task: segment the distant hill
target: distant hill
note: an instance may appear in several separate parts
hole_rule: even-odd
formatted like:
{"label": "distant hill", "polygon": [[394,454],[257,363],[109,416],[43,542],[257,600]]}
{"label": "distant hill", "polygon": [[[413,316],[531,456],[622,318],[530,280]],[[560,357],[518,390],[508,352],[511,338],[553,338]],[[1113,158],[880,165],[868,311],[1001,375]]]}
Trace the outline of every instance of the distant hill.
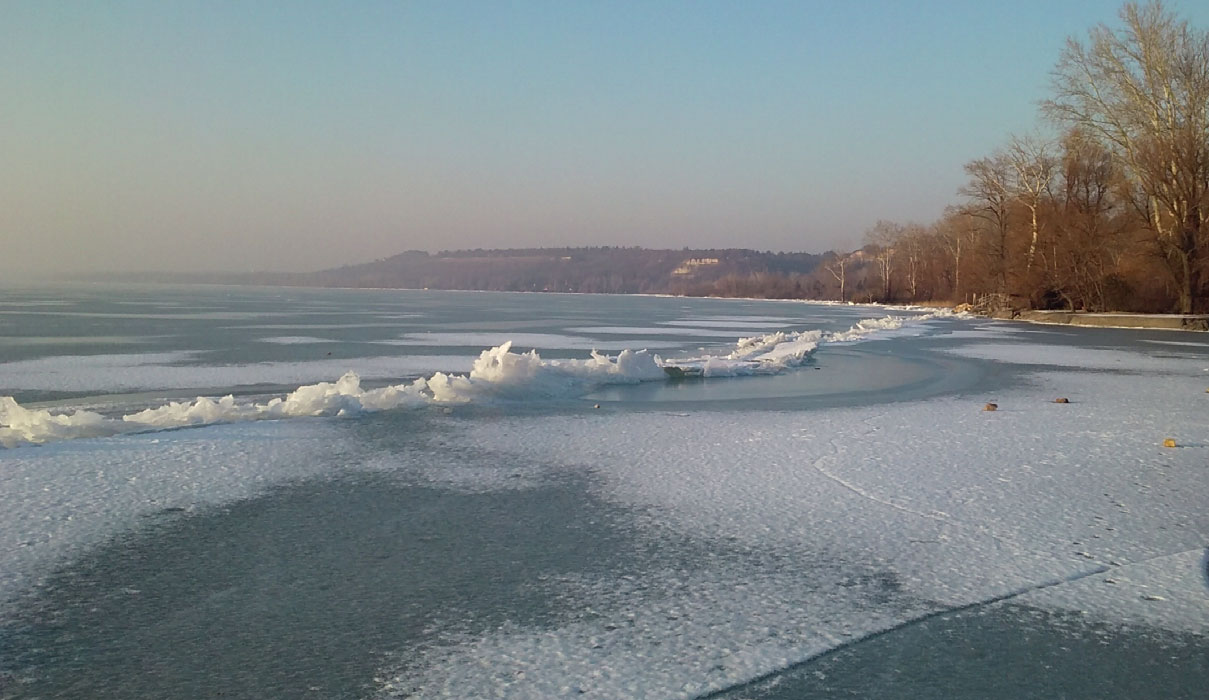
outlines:
{"label": "distant hill", "polygon": [[775,253],[741,249],[649,249],[634,247],[591,247],[583,248],[483,249],[438,252],[410,251],[377,261],[305,273],[194,275],[153,274],[105,276],[109,279],[167,282],[197,282],[334,287],[604,293],[662,293],[688,295],[747,296],[786,298],[807,296],[806,277],[818,268],[824,256],[804,253]]}
{"label": "distant hill", "polygon": [[822,256],[800,253],[771,253],[740,249],[706,250],[679,250],[612,247],[511,249],[443,251],[434,255],[415,250],[372,262],[293,276],[293,283],[320,286],[416,288],[508,291],[544,291],[598,293],[650,293],[713,294],[715,285],[726,278],[778,277],[786,280],[812,272],[819,264]]}

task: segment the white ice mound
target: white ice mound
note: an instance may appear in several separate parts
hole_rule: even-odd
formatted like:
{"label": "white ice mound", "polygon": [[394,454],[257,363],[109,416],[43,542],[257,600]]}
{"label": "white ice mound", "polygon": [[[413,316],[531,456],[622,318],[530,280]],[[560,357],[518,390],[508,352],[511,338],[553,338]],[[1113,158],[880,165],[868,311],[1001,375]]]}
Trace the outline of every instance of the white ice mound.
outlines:
{"label": "white ice mound", "polygon": [[942,311],[910,317],[894,316],[863,320],[845,331],[827,333],[817,330],[797,331],[779,331],[771,334],[740,339],[731,353],[721,356],[707,356],[677,361],[672,365],[689,374],[711,377],[775,374],[805,364],[821,345],[831,343],[847,343],[863,340],[874,334],[903,329],[906,324],[951,315],[950,311]]}
{"label": "white ice mound", "polygon": [[496,398],[514,399],[579,395],[604,384],[633,383],[665,378],[659,358],[647,352],[626,350],[613,357],[594,352],[586,360],[542,360],[535,350],[522,354],[511,352],[511,342],[483,352],[468,375],[435,374],[430,378],[374,389],[363,389],[356,373],[348,372],[334,383],[324,382],[299,387],[287,396],[263,403],[240,402],[230,395],[217,399],[199,397],[191,402],[175,402],[114,418],[83,410],[64,415],[20,406],[12,397],[0,397],[0,445],[7,447],[64,439],[113,435],[128,432],[242,421],[328,415],[340,416],[398,408],[448,403],[465,403]]}
{"label": "white ice mound", "polygon": [[[900,330],[908,319],[903,317],[895,316],[887,316],[879,319],[863,319],[847,331],[833,333],[828,336],[827,340],[832,343],[851,342],[863,339],[872,333],[880,331]],[[928,319],[934,316],[928,315]]]}
{"label": "white ice mound", "polygon": [[468,375],[438,373],[406,383],[364,390],[357,374],[350,372],[335,381],[301,386],[288,395],[264,403],[242,402],[230,395],[217,399],[202,397],[190,402],[176,402],[118,417],[107,417],[93,412],[53,413],[48,410],[23,408],[11,397],[0,397],[0,445],[7,447],[66,439],[220,423],[311,416],[339,416],[425,405],[579,396],[603,385],[663,380],[670,376],[694,375],[711,377],[777,373],[804,364],[822,343],[856,341],[875,332],[901,328],[906,321],[933,317],[929,315],[911,318],[889,317],[862,321],[846,332],[826,334],[820,331],[782,332],[740,340],[731,353],[667,362],[645,350],[624,350],[614,357],[593,351],[588,359],[543,360],[536,351],[513,353],[510,342],[482,352]]}
{"label": "white ice mound", "polygon": [[11,447],[22,442],[44,442],[50,440],[113,434],[106,426],[107,419],[96,413],[85,411],[75,411],[69,414],[53,414],[45,410],[32,410],[22,407],[11,397],[0,397],[0,445]]}

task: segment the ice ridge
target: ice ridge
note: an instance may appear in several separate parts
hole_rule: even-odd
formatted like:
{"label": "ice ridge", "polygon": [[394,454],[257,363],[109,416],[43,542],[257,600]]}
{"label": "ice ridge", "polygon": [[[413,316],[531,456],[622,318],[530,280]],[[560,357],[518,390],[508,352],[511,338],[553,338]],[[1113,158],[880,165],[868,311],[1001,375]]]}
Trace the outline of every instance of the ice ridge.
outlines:
{"label": "ice ridge", "polygon": [[114,418],[84,410],[62,413],[22,407],[12,396],[0,397],[0,445],[7,448],[73,438],[95,437],[217,423],[314,416],[341,416],[401,408],[486,401],[579,396],[603,385],[665,380],[672,376],[720,377],[778,373],[805,364],[822,343],[856,341],[876,332],[902,328],[905,323],[935,317],[931,314],[909,318],[894,316],[863,320],[845,332],[826,333],[816,330],[777,333],[741,339],[730,353],[667,361],[644,350],[624,350],[614,357],[593,351],[588,359],[542,359],[535,350],[524,353],[512,352],[511,341],[482,352],[468,375],[438,373],[414,381],[373,389],[363,389],[358,375],[349,371],[336,381],[300,386],[288,395],[262,403],[237,401],[232,394],[216,399],[201,396],[190,402],[174,402]]}

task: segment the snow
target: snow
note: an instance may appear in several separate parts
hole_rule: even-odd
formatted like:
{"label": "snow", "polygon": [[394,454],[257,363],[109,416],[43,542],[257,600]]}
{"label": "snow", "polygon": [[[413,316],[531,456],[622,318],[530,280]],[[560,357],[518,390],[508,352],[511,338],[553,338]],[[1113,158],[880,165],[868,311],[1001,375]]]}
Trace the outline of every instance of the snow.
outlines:
{"label": "snow", "polygon": [[1031,342],[1016,344],[994,343],[981,343],[952,348],[946,351],[962,356],[1023,365],[1044,365],[1083,369],[1141,371],[1167,371],[1177,367],[1180,371],[1209,368],[1209,357],[1188,352],[1183,358],[1163,357],[1125,350],[1081,347]]}
{"label": "snow", "polygon": [[[588,359],[542,359],[535,350],[520,354],[511,351],[511,341],[482,352],[466,375],[438,372],[427,378],[371,390],[362,390],[357,372],[345,372],[335,383],[325,382],[301,386],[289,395],[262,403],[240,403],[231,395],[219,398],[199,397],[193,402],[175,402],[115,418],[78,410],[69,414],[22,407],[11,397],[0,397],[0,446],[11,448],[23,444],[215,423],[325,415],[347,415],[406,407],[500,399],[569,398],[584,395],[603,385],[667,380],[666,367],[695,371],[712,377],[778,373],[805,363],[821,342],[852,342],[879,332],[901,329],[908,319],[888,317],[862,321],[848,331],[824,335],[821,331],[783,332],[740,340],[729,355],[665,361],[645,350],[623,350],[614,357],[592,351]],[[75,389],[85,386],[112,388],[250,384],[272,382],[340,364],[354,363],[382,375],[395,376],[409,367],[458,362],[450,357],[365,358],[298,363],[264,363],[234,367],[174,366],[163,363],[192,359],[196,353],[177,352],[45,358],[0,364],[0,382],[19,388]],[[924,317],[909,320],[917,326]]]}
{"label": "snow", "polygon": [[[561,463],[595,475],[601,496],[637,512],[654,514],[647,527],[728,544],[742,551],[774,551],[793,568],[712,564],[708,572],[672,572],[642,588],[609,578],[590,581],[593,615],[551,631],[516,627],[449,643],[419,665],[384,668],[382,697],[398,696],[395,688],[419,689],[416,696],[435,697],[456,688],[471,695],[625,697],[658,689],[659,697],[695,697],[799,662],[838,645],[941,610],[1005,599],[1118,624],[1140,624],[1209,635],[1209,594],[1205,582],[1209,479],[1204,388],[1186,381],[1195,365],[1178,359],[1156,360],[1153,374],[1040,371],[1023,387],[998,392],[999,412],[980,411],[985,397],[949,397],[913,403],[807,412],[698,413],[651,416],[632,413],[546,420],[545,430],[576,439],[535,440],[521,419],[465,426],[464,441],[488,445],[512,462]],[[892,575],[902,606],[872,605],[817,564],[821,551]],[[1185,446],[1174,450],[1160,446],[1169,435]],[[1070,404],[1053,404],[1054,396],[1070,396]]]}
{"label": "snow", "polygon": [[676,366],[699,371],[707,377],[739,376],[761,374],[774,374],[803,365],[823,343],[849,343],[867,340],[873,337],[882,338],[908,334],[919,334],[926,330],[926,321],[950,315],[946,313],[934,313],[911,317],[890,316],[862,320],[846,331],[826,333],[818,330],[796,331],[778,331],[770,334],[739,339],[734,350],[725,356],[708,356],[675,361]]}
{"label": "snow", "polygon": [[[838,646],[946,609],[1004,599],[1052,610],[1082,612],[1090,619],[1209,635],[1209,593],[1204,579],[1209,528],[1209,440],[1204,357],[1159,356],[1141,351],[1005,342],[1001,332],[941,351],[1022,367],[1025,381],[994,393],[820,410],[659,412],[611,411],[447,422],[445,442],[505,464],[538,464],[588,477],[593,495],[634,515],[632,526],[657,543],[686,540],[704,544],[680,567],[673,558],[642,575],[570,573],[532,583],[550,595],[574,602],[578,615],[541,629],[507,621],[484,633],[460,634],[457,618],[448,620],[435,644],[384,655],[376,689],[378,697],[696,697],[800,662]],[[356,374],[305,386],[264,404],[207,398],[159,407],[117,419],[84,412],[57,414],[0,399],[0,437],[21,442],[230,421],[245,422],[164,433],[123,434],[0,451],[0,601],[32,585],[49,567],[168,508],[192,508],[252,496],[283,480],[327,475],[344,468],[402,469],[388,460],[357,463],[355,435],[329,420],[250,421],[506,399],[564,398],[609,382],[662,381],[668,360],[636,351],[561,361],[515,351],[506,343],[481,353],[464,376],[440,373],[400,385],[365,390]],[[724,371],[785,371],[827,344],[927,331],[928,324],[882,318],[841,333],[784,332],[743,340],[726,354],[688,360]],[[182,357],[110,356],[109,368],[137,370]],[[499,470],[482,470],[482,489],[521,487],[499,483]],[[471,488],[478,471],[463,470],[458,487]],[[997,412],[981,411],[986,400],[1000,404]],[[1161,447],[1169,436],[1181,447]]]}
{"label": "snow", "polygon": [[30,450],[11,450],[0,453],[0,602],[25,587],[59,561],[122,531],[139,526],[145,518],[173,509],[191,510],[253,496],[280,481],[331,474],[332,462],[303,458],[308,451],[330,450],[340,436],[320,422],[213,426],[203,431],[181,431],[170,434],[146,434],[61,442]]}

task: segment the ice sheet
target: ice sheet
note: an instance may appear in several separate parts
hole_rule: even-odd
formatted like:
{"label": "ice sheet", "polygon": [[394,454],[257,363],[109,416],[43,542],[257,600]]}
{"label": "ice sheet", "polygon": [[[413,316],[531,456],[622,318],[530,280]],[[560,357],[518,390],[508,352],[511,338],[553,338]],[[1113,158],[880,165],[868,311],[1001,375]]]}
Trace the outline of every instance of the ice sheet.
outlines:
{"label": "ice sheet", "polygon": [[[782,332],[740,340],[730,354],[665,361],[645,350],[624,350],[612,357],[593,351],[588,359],[543,360],[536,352],[513,353],[510,341],[482,353],[466,376],[441,372],[407,383],[363,391],[358,372],[345,372],[338,381],[301,386],[289,395],[262,404],[240,402],[230,395],[215,400],[204,396],[186,404],[178,402],[112,419],[90,411],[58,412],[21,407],[12,397],[0,397],[0,446],[8,447],[78,437],[94,437],[145,430],[214,423],[323,415],[344,415],[437,403],[459,403],[487,400],[530,400],[582,396],[603,385],[657,381],[688,374],[712,377],[779,373],[804,364],[822,342],[854,342],[878,333],[901,330],[908,320],[919,329],[919,322],[931,317],[908,318],[890,317],[863,320],[847,331],[825,334],[820,331]],[[156,363],[190,359],[194,353],[60,357],[0,364],[0,382],[7,380],[12,387],[68,390],[79,387],[122,389],[283,383],[282,376],[312,375],[333,365],[368,368],[371,376],[397,376],[409,367],[457,363],[454,357],[363,358],[295,363],[268,363],[231,367],[161,365]]]}
{"label": "ice sheet", "polygon": [[0,346],[70,345],[124,345],[140,343],[165,336],[26,336],[22,337],[14,336],[0,336]]}
{"label": "ice sheet", "polygon": [[667,321],[664,325],[671,326],[683,326],[699,328],[713,328],[746,330],[757,329],[775,329],[783,327],[788,323],[792,323],[792,319],[766,320],[751,320],[719,319],[712,318],[708,319],[694,319]]}
{"label": "ice sheet", "polygon": [[307,314],[301,311],[275,312],[259,310],[253,312],[217,311],[199,311],[175,313],[136,313],[61,311],[40,310],[0,310],[0,315],[17,315],[58,316],[80,318],[174,320],[245,320],[252,321],[266,317],[293,317],[304,316]]}
{"label": "ice sheet", "polygon": [[[723,315],[711,314],[711,315],[699,317],[702,321],[707,322],[711,325],[719,322],[739,322],[744,324],[763,323],[772,323],[778,326],[800,322],[802,319],[786,316],[758,315]],[[697,322],[692,319],[682,319],[672,323],[679,324],[693,325]]]}
{"label": "ice sheet", "polygon": [[1209,340],[1200,342],[1188,341],[1175,341],[1163,340],[1143,339],[1142,342],[1153,344],[1175,346],[1194,347],[1209,350]]}
{"label": "ice sheet", "polygon": [[1188,354],[1184,358],[1162,357],[1125,350],[1079,347],[1075,346],[1029,342],[1017,344],[991,343],[979,343],[948,349],[952,353],[964,356],[1023,365],[1033,365],[1102,370],[1147,371],[1176,371],[1187,373],[1204,370],[1209,372],[1209,358]]}
{"label": "ice sheet", "polygon": [[28,585],[55,563],[118,532],[145,524],[143,519],[175,509],[186,510],[253,496],[279,481],[333,473],[332,461],[304,459],[307,449],[330,451],[340,436],[320,422],[308,422],[214,426],[207,430],[108,438],[104,442],[84,441],[61,442],[34,450],[9,450],[0,457],[0,602]]}
{"label": "ice sheet", "polygon": [[[1106,357],[1071,347],[1069,352],[1113,363],[1097,372],[1038,369],[1025,384],[991,394],[828,410],[667,413],[612,412],[455,422],[445,440],[510,464],[550,464],[585,475],[596,495],[635,514],[635,526],[657,542],[706,542],[700,551],[761,552],[766,559],[694,560],[638,578],[600,574],[535,581],[534,585],[575,602],[581,614],[553,627],[533,628],[505,622],[484,634],[458,636],[455,618],[433,645],[385,655],[376,691],[383,697],[694,697],[785,667],[838,645],[940,610],[1004,597],[1052,609],[1086,611],[1088,618],[1209,634],[1209,589],[1205,588],[1203,551],[1209,539],[1209,440],[1204,419],[1209,394],[1188,376],[1203,377],[1204,362],[1121,350]],[[297,460],[298,452],[335,443],[334,423],[320,420],[238,425],[61,443],[0,453],[0,597],[29,583],[52,562],[129,527],[143,514],[248,495],[277,480],[333,468],[331,460]],[[485,352],[470,375],[435,382],[451,401],[488,394],[552,395],[611,374],[634,381],[663,372],[652,356],[600,357],[560,364],[504,347]],[[293,405],[334,413],[407,401],[405,387],[374,394],[347,377],[338,383],[301,387]],[[988,355],[1052,367],[1053,346],[1042,346],[1042,363],[1025,347],[991,342]],[[248,408],[215,402],[163,410],[164,417]],[[787,341],[764,337],[734,350],[756,358]],[[498,470],[484,470],[484,489],[501,488]],[[999,403],[996,412],[981,411],[986,400]]]}
{"label": "ice sheet", "polygon": [[[590,617],[553,630],[506,628],[476,639],[453,640],[418,666],[384,668],[382,695],[398,697],[417,687],[419,697],[436,697],[452,688],[471,695],[625,697],[640,691],[664,697],[690,698],[801,661],[823,649],[940,610],[1002,600],[1084,614],[1089,619],[1209,635],[1209,591],[1205,578],[1209,523],[1209,449],[1204,388],[1187,383],[1185,362],[1154,359],[1155,373],[1044,371],[1031,384],[984,397],[953,397],[908,404],[803,412],[628,414],[546,419],[545,430],[575,439],[539,440],[516,419],[471,426],[461,438],[507,455],[506,462],[558,462],[595,475],[601,496],[651,517],[647,527],[729,544],[741,551],[775,552],[797,572],[786,581],[758,568],[711,563],[712,576],[653,583],[647,597],[623,580],[596,581]],[[820,549],[852,565],[862,561],[893,583],[886,602],[871,607],[858,599],[794,593],[794,583],[817,576],[812,566]],[[883,615],[898,598],[906,602],[890,618]],[[996,400],[999,411],[981,411],[984,400]],[[1171,436],[1180,447],[1161,446]]]}
{"label": "ice sheet", "polygon": [[350,370],[365,378],[395,378],[440,369],[448,371],[467,371],[473,362],[473,357],[461,355],[427,355],[381,356],[344,359],[329,358],[294,362],[268,362],[238,365],[171,364],[196,359],[196,353],[174,352],[120,355],[58,356],[0,364],[0,389],[85,392],[109,392],[145,389],[163,389],[248,386],[259,384],[288,385],[338,376]]}
{"label": "ice sheet", "polygon": [[359,376],[349,371],[334,383],[324,382],[301,386],[288,395],[264,403],[240,402],[230,395],[217,399],[202,396],[191,402],[176,402],[112,419],[83,409],[66,414],[22,407],[10,397],[0,397],[0,445],[8,447],[66,439],[104,436],[139,431],[216,423],[328,415],[339,416],[406,407],[511,398],[522,399],[575,396],[605,383],[630,383],[663,379],[667,377],[657,358],[644,351],[625,350],[613,358],[593,352],[587,360],[542,360],[534,350],[524,354],[512,353],[509,342],[482,353],[466,376],[438,372],[430,377],[375,389],[362,389]]}
{"label": "ice sheet", "polygon": [[[395,339],[372,341],[378,344],[409,346],[466,347],[494,347],[510,341],[516,347],[547,349],[603,350],[618,351],[632,348],[636,343],[614,340],[610,341],[578,336],[543,333],[498,332],[443,332],[409,333]],[[657,349],[679,347],[679,343],[664,341],[646,341],[637,344],[643,349]]]}
{"label": "ice sheet", "polygon": [[315,344],[339,342],[331,339],[309,336],[276,336],[257,339],[259,342],[288,345],[303,344]]}
{"label": "ice sheet", "polygon": [[721,328],[667,327],[653,326],[630,327],[626,326],[594,326],[588,327],[569,328],[570,331],[597,335],[617,335],[650,336],[670,335],[689,337],[724,338],[730,339],[744,335],[746,331]]}

